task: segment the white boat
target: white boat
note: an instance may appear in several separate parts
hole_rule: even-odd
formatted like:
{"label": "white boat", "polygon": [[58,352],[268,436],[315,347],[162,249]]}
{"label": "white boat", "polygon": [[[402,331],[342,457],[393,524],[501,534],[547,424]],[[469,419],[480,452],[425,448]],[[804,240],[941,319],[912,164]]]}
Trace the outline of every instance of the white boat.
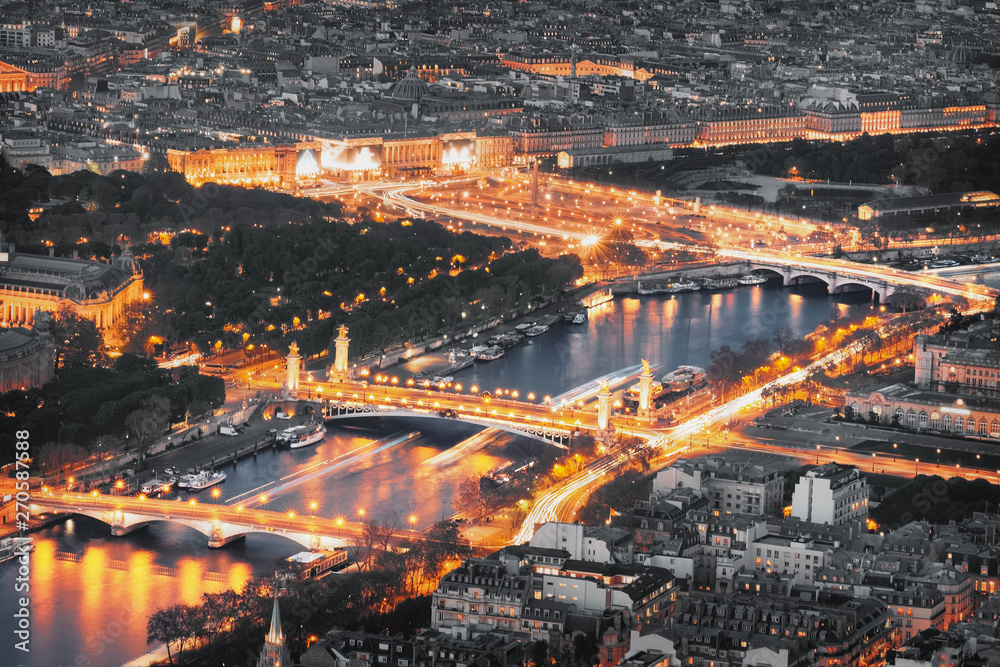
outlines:
{"label": "white boat", "polygon": [[225,481],[227,476],[225,472],[217,471],[204,471],[197,475],[190,483],[189,488],[196,491],[210,487]]}
{"label": "white boat", "polygon": [[702,286],[704,289],[711,290],[717,290],[735,288],[738,284],[738,279],[734,278],[710,278],[704,280]]}
{"label": "white boat", "polygon": [[326,433],[326,428],[324,424],[320,423],[308,423],[287,429],[278,435],[278,439],[292,448],[300,448],[314,444],[322,440]]}
{"label": "white boat", "polygon": [[516,331],[523,333],[535,326],[537,324],[534,322],[525,323],[519,324],[514,327]]}
{"label": "white boat", "polygon": [[573,324],[578,325],[586,323],[587,319],[586,314],[582,313],[576,313],[573,318],[571,322]]}
{"label": "white boat", "polygon": [[25,538],[12,538],[0,539],[0,563],[20,556],[34,550],[33,542],[29,539]]}
{"label": "white boat", "polygon": [[503,348],[499,346],[494,346],[488,348],[477,356],[477,359],[481,361],[491,361],[499,359],[503,357],[505,353]]}
{"label": "white boat", "polygon": [[675,283],[674,286],[675,290],[680,292],[689,291],[698,291],[702,288],[700,284],[692,280],[689,280],[678,283]]}
{"label": "white boat", "polygon": [[191,482],[198,477],[198,474],[185,474],[180,476],[177,483],[177,488],[188,488],[191,486]]}
{"label": "white boat", "polygon": [[548,325],[537,325],[525,331],[525,335],[532,337],[538,336],[548,331],[549,329]]}
{"label": "white boat", "polygon": [[738,280],[739,285],[759,285],[767,282],[767,278],[759,274],[748,274],[741,276]]}

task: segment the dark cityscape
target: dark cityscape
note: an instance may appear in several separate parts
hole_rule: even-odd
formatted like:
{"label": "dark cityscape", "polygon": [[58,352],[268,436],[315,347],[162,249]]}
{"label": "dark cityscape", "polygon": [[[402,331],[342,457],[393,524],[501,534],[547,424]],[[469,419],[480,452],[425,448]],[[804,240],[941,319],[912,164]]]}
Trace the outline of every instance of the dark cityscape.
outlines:
{"label": "dark cityscape", "polygon": [[89,0],[0,2],[0,667],[983,667],[1000,663],[1000,4],[992,0],[551,0]]}

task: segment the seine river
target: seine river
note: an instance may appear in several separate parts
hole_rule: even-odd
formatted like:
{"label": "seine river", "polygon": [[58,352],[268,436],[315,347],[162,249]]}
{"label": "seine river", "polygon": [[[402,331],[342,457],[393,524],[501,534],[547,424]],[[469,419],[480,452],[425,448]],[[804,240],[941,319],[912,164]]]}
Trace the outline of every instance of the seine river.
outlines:
{"label": "seine river", "polygon": [[[203,593],[240,587],[250,576],[273,574],[277,562],[302,548],[280,537],[255,535],[220,549],[209,549],[204,536],[187,528],[158,523],[123,538],[111,537],[109,527],[90,518],[76,517],[36,533],[30,574],[31,654],[13,651],[16,562],[0,564],[0,662],[4,666],[119,665],[146,652],[146,621],[156,609],[180,603],[196,604]],[[455,378],[468,386],[517,389],[522,393],[557,396],[602,375],[635,365],[644,357],[660,367],[659,375],[682,364],[707,365],[710,350],[723,345],[737,345],[750,336],[771,337],[774,327],[787,325],[800,337],[831,316],[832,309],[848,307],[821,289],[803,287],[792,293],[774,284],[715,293],[699,292],[662,297],[621,298],[592,310],[586,325],[554,324],[549,332],[507,352],[503,359],[463,370]],[[224,503],[274,480],[307,470],[375,439],[420,430],[420,437],[334,475],[314,477],[270,502],[269,508],[307,513],[313,501],[322,515],[356,517],[360,507],[369,515],[415,515],[423,527],[449,514],[457,486],[466,478],[503,462],[502,447],[491,447],[440,468],[425,462],[476,432],[475,426],[416,419],[383,432],[345,429],[342,422],[332,424],[325,441],[309,449],[265,453],[229,468],[221,499]],[[860,293],[842,297],[857,303],[864,298]]]}

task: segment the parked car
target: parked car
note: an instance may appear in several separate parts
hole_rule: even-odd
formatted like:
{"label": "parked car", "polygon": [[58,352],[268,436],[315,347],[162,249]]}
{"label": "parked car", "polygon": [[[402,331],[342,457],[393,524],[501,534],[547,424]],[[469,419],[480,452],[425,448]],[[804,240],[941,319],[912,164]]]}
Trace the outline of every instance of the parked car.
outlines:
{"label": "parked car", "polygon": [[279,411],[275,413],[275,418],[281,420],[290,420],[291,418],[288,414],[284,412]]}

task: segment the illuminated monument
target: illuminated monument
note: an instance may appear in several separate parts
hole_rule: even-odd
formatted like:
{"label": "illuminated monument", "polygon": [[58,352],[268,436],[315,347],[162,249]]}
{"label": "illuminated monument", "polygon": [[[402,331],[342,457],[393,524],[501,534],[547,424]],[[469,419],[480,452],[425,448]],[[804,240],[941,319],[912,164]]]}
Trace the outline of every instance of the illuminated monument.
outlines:
{"label": "illuminated monument", "polygon": [[604,434],[608,432],[610,424],[612,394],[609,383],[605,381],[601,381],[600,386],[600,391],[597,396],[598,400],[597,417],[597,424],[599,433]]}
{"label": "illuminated monument", "polygon": [[649,362],[643,358],[642,363],[643,370],[639,377],[639,415],[644,418],[648,418],[650,414],[652,389],[653,385],[653,376]]}
{"label": "illuminated monument", "polygon": [[338,332],[338,337],[334,339],[335,349],[335,360],[328,372],[328,377],[331,382],[338,383],[346,382],[350,380],[350,375],[348,367],[348,353],[350,340],[347,336],[348,332],[348,328],[344,325],[340,325]]}
{"label": "illuminated monument", "polygon": [[286,379],[284,385],[284,389],[287,394],[294,398],[299,390],[301,362],[301,357],[298,353],[299,349],[297,344],[294,340],[289,347],[289,353],[286,357]]}

